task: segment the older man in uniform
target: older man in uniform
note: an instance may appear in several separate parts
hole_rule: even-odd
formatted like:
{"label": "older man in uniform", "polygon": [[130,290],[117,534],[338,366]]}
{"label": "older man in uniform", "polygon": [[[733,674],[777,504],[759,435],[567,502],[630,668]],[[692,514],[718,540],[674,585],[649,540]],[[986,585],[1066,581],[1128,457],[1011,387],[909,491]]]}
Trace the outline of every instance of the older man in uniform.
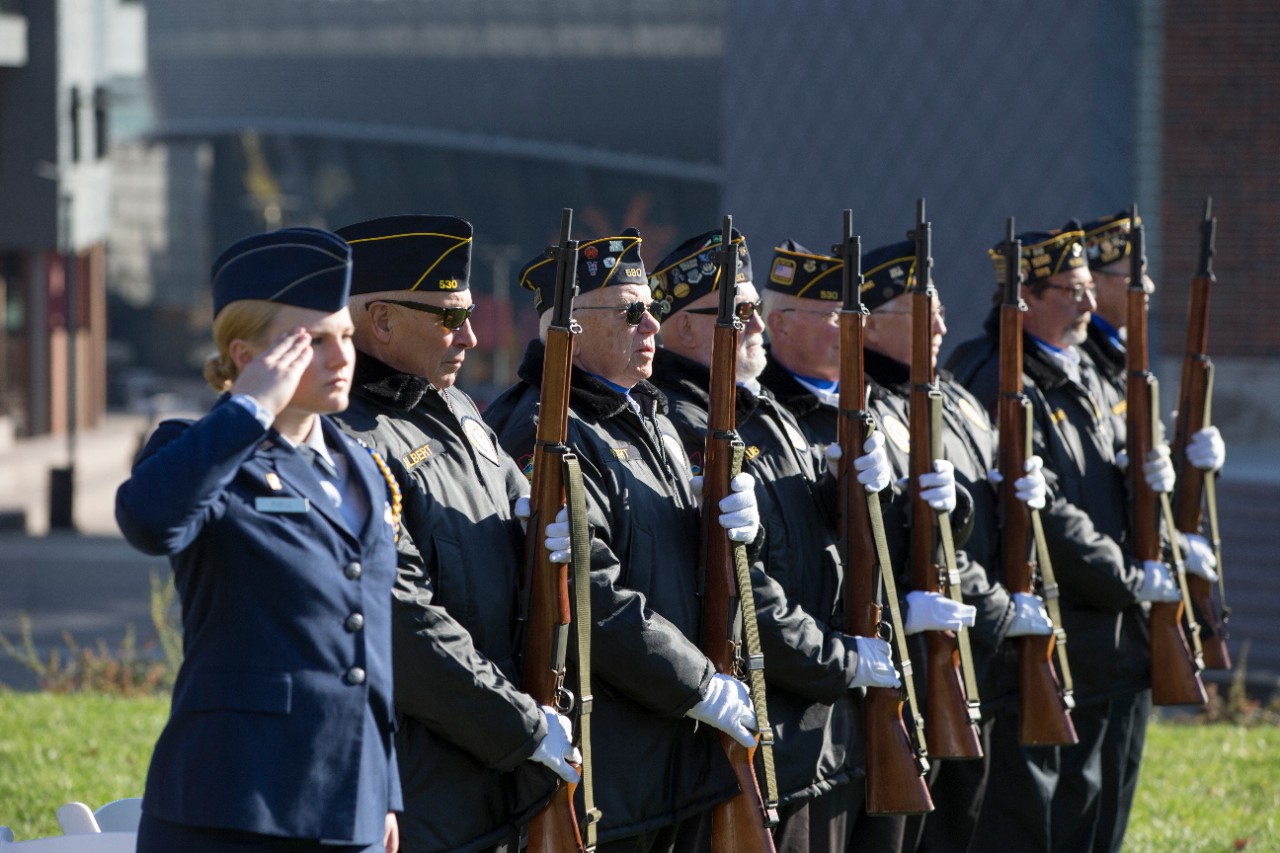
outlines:
{"label": "older man in uniform", "polygon": [[[650,383],[659,319],[639,251],[641,236],[630,227],[620,235],[581,242],[577,270],[579,294],[572,312],[582,331],[575,336],[569,407],[568,445],[578,454],[583,473],[591,531],[593,750],[605,759],[596,762],[595,793],[602,816],[599,835],[601,853],[707,850],[711,807],[739,791],[714,729],[724,731],[744,744],[754,743],[755,716],[744,683],[717,672],[699,647],[700,602],[698,593],[699,509],[691,484],[688,458],[667,415],[667,398]],[[519,370],[519,382],[497,398],[484,413],[506,449],[523,462],[532,457],[545,347],[543,340],[531,341]],[[739,475],[733,492],[721,502],[720,522],[737,541],[755,540],[759,528],[751,476]],[[534,291],[544,335],[549,324],[556,263],[540,254],[520,271],[520,285]]]}
{"label": "older man in uniform", "polygon": [[565,760],[570,750],[567,720],[521,691],[515,663],[517,589],[525,539],[514,509],[528,491],[527,481],[481,419],[474,402],[454,384],[468,351],[478,343],[468,319],[473,311],[469,285],[472,226],[451,216],[403,215],[354,224],[336,232],[352,247],[353,269],[351,308],[357,356],[350,407],[338,418],[345,430],[381,452],[403,495],[403,531],[398,542],[398,579],[394,590],[393,657],[396,676],[397,740],[406,805],[401,824],[404,851],[517,849],[519,826],[552,791],[552,771],[573,782],[578,776]]}
{"label": "older man in uniform", "polygon": [[[823,493],[817,479],[822,463],[792,416],[757,381],[765,365],[764,328],[745,239],[734,231],[733,244],[739,258],[735,300],[742,329],[738,336],[736,410],[736,429],[747,446],[745,468],[754,473],[767,531],[764,570],[753,579],[766,667],[770,723],[777,735],[775,750],[781,821],[774,835],[779,852],[843,851],[862,844],[858,824],[864,824],[864,737],[861,686],[897,686],[887,643],[881,639],[853,637],[834,628],[843,619],[840,594],[843,574],[834,526],[835,480],[827,476]],[[689,238],[661,261],[650,280],[654,297],[671,304],[655,359],[653,383],[668,396],[671,418],[696,469],[700,467],[708,426],[710,369],[720,273],[715,256],[723,236],[718,230]],[[875,492],[890,485],[882,438],[872,438],[867,456],[858,459],[859,479]]]}
{"label": "older man in uniform", "polygon": [[[1150,703],[1149,635],[1143,602],[1177,600],[1178,590],[1167,565],[1156,561],[1141,562],[1123,549],[1130,540],[1126,485],[1117,456],[1124,444],[1123,422],[1112,415],[1114,389],[1082,349],[1096,301],[1083,246],[1084,231],[1073,228],[1022,234],[1025,313],[1024,324],[1024,387],[1034,409],[1034,451],[1043,458],[1054,498],[1044,516],[1046,536],[1060,587],[1077,701],[1073,717],[1080,744],[1061,749],[1056,781],[1050,753],[1043,749],[1023,749],[1029,773],[1043,780],[1037,791],[1053,790],[1050,826],[1030,826],[1013,789],[1024,797],[1032,790],[1010,778],[1002,795],[990,795],[979,826],[979,840],[991,844],[1008,844],[1010,826],[1020,826],[1028,848],[1060,851],[1109,850],[1121,840],[1134,789]],[[956,376],[991,411],[998,400],[999,348],[998,309],[992,309],[982,337],[962,344],[949,363]],[[1144,474],[1154,489],[1168,492],[1174,476],[1167,455],[1144,462]]]}

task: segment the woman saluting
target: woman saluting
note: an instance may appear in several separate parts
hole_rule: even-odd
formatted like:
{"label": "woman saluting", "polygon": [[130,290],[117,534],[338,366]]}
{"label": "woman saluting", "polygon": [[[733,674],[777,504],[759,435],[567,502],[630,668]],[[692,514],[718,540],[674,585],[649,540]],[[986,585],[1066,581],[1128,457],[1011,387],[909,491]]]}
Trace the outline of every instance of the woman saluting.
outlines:
{"label": "woman saluting", "polygon": [[155,747],[144,796],[138,851],[395,851],[398,846],[395,814],[403,806],[393,746],[390,615],[399,498],[380,460],[344,435],[324,416],[346,409],[354,361],[349,310],[350,252],[344,240],[319,229],[292,228],[246,238],[228,248],[213,265],[214,333],[219,353],[206,364],[205,377],[223,395],[207,416],[195,422],[167,421],[158,426],[117,495],[116,519],[129,542],[147,554],[168,554],[182,608],[184,660],[175,684],[170,718]]}

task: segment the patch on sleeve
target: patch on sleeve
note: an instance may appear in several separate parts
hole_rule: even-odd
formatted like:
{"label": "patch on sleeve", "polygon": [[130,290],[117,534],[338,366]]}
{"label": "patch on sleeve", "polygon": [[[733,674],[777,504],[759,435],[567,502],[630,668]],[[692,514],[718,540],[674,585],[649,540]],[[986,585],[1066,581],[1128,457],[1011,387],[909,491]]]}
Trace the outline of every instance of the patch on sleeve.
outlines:
{"label": "patch on sleeve", "polygon": [[910,454],[910,432],[906,425],[893,414],[884,414],[881,418],[882,428],[889,439],[902,453]]}

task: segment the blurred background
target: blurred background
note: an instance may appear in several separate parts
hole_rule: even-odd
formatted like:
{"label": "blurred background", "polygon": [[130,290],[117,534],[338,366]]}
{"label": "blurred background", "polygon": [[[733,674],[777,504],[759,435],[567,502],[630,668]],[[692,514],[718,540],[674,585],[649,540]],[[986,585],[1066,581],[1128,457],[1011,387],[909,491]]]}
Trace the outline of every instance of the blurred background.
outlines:
{"label": "blurred background", "polygon": [[[1280,254],[1280,11],[1272,0],[1073,0],[1065,3],[830,0],[786,4],[764,0],[299,0],[0,0],[0,454],[66,443],[64,482],[54,471],[49,489],[70,491],[77,448],[121,412],[151,420],[167,411],[202,411],[213,400],[199,369],[211,349],[208,268],[221,248],[245,234],[292,224],[331,227],[397,213],[454,214],[474,222],[473,289],[480,349],[469,357],[460,384],[483,404],[511,381],[536,317],[514,271],[556,237],[561,207],[575,208],[575,236],[584,239],[638,226],[650,266],[687,236],[716,227],[726,211],[748,238],[761,271],[772,247],[789,238],[823,253],[839,238],[842,209],[851,208],[865,249],[903,239],[924,196],[934,235],[935,277],[949,312],[947,348],[978,334],[995,285],[985,249],[1003,237],[1006,216],[1016,216],[1019,230],[1044,230],[1140,206],[1157,293],[1152,304],[1153,362],[1174,401],[1204,201],[1210,195],[1219,221],[1210,347],[1218,369],[1214,416],[1229,441],[1223,510],[1242,531],[1232,545],[1237,562],[1265,568],[1272,551],[1262,532],[1280,520],[1280,454],[1279,289],[1272,282]],[[1273,609],[1280,598],[1264,575],[1250,595]],[[12,490],[29,491],[25,473],[8,475]]]}

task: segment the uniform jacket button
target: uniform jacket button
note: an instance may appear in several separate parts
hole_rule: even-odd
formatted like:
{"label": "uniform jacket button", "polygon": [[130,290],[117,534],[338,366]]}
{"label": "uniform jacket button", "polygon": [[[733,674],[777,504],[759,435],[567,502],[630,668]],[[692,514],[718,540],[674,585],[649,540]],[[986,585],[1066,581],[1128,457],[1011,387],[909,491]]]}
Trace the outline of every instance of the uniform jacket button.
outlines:
{"label": "uniform jacket button", "polygon": [[344,620],[344,625],[347,631],[353,633],[361,630],[364,624],[364,618],[362,614],[358,612],[353,612]]}
{"label": "uniform jacket button", "polygon": [[352,667],[347,672],[345,677],[347,682],[352,685],[358,685],[364,683],[366,676],[365,670],[359,667]]}
{"label": "uniform jacket button", "polygon": [[349,579],[354,580],[359,578],[362,573],[362,565],[358,562],[351,562],[344,567],[344,575]]}

